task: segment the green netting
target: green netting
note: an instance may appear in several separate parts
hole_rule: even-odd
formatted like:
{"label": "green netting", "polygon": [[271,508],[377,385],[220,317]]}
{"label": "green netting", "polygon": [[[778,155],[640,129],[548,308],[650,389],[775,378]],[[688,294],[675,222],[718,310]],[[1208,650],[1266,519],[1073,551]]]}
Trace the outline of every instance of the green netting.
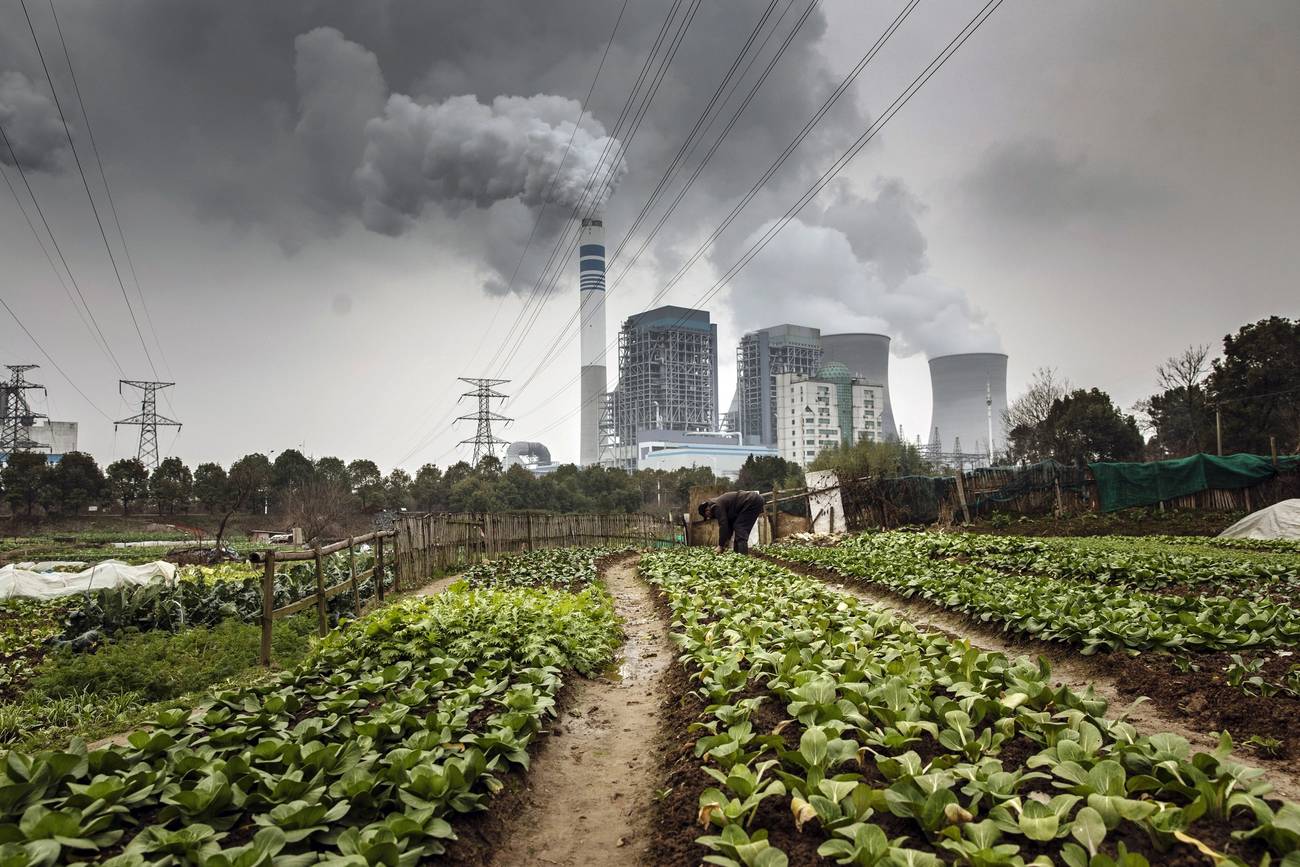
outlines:
{"label": "green netting", "polygon": [[1252,486],[1275,476],[1279,470],[1288,471],[1300,470],[1300,456],[1279,457],[1276,469],[1272,457],[1248,454],[1221,456],[1198,454],[1186,458],[1144,463],[1093,463],[1089,465],[1095,478],[1102,511],[1108,512],[1134,506],[1149,505],[1210,489],[1232,489]]}

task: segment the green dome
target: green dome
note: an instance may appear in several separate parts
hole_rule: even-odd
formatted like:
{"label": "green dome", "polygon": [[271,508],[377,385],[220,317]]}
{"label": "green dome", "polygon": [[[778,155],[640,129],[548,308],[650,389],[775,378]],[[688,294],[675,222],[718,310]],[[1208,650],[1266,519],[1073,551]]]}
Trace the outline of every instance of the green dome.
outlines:
{"label": "green dome", "polygon": [[854,377],[847,366],[839,362],[829,362],[819,367],[817,374],[818,379],[826,380],[838,383],[847,382]]}

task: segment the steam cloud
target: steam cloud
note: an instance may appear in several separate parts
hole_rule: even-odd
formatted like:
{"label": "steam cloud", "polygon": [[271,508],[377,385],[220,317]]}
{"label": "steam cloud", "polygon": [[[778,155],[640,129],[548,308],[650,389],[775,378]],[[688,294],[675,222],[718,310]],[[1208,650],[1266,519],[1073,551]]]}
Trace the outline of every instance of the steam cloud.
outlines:
{"label": "steam cloud", "polygon": [[[876,199],[856,199],[845,194],[822,214],[823,219],[838,225],[816,225],[798,218],[787,225],[731,284],[739,326],[747,330],[787,321],[822,326],[824,330],[877,332],[891,335],[894,350],[903,356],[919,352],[932,356],[958,352],[1000,351],[1000,338],[983,313],[971,304],[964,291],[925,272],[924,239],[913,219],[919,205],[897,180],[884,185]],[[775,223],[771,221],[755,231],[747,243],[752,243]],[[857,227],[853,237],[838,226]]]}
{"label": "steam cloud", "polygon": [[0,143],[0,161],[7,165],[14,165],[14,155],[25,170],[57,171],[62,165],[62,155],[66,145],[65,135],[55,106],[47,96],[37,91],[25,75],[16,71],[0,71],[0,122],[14,154]]}
{"label": "steam cloud", "polygon": [[[366,124],[367,145],[356,179],[363,198],[362,219],[369,229],[396,235],[408,228],[431,201],[451,206],[474,205],[483,209],[504,200],[517,199],[531,208],[543,204],[552,178],[556,178],[549,199],[564,212],[577,205],[606,148],[614,155],[612,178],[594,193],[600,206],[626,170],[616,142],[611,141],[600,124],[593,122],[573,130],[580,104],[572,99],[548,95],[517,97],[498,96],[487,106],[472,96],[455,96],[437,104],[423,105],[406,96],[395,94],[389,98],[384,115]],[[573,142],[566,159],[563,154],[572,135]]]}

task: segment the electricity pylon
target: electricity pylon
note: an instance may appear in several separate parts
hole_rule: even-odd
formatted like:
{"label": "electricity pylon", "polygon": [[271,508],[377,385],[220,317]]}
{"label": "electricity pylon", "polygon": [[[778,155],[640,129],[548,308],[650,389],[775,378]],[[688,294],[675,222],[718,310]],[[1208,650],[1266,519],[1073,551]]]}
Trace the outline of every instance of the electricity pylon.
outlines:
{"label": "electricity pylon", "polygon": [[138,458],[147,470],[157,469],[159,462],[159,453],[157,439],[157,430],[160,425],[181,428],[181,423],[158,414],[156,407],[156,391],[175,385],[171,382],[135,381],[119,380],[119,394],[124,385],[141,389],[143,394],[140,414],[115,422],[115,431],[118,425],[139,425],[140,431]]}
{"label": "electricity pylon", "polygon": [[27,371],[36,369],[38,365],[6,365],[11,374],[9,380],[0,384],[3,399],[0,408],[2,419],[0,426],[0,455],[7,456],[16,452],[49,448],[43,444],[31,440],[24,432],[23,428],[31,426],[35,419],[48,417],[43,414],[33,412],[23,392],[34,389],[45,390],[42,385],[28,382],[24,376]]}
{"label": "electricity pylon", "polygon": [[507,396],[496,391],[493,387],[510,381],[505,379],[498,379],[459,377],[459,379],[475,387],[473,391],[463,393],[458,400],[462,400],[466,397],[477,398],[478,408],[476,413],[457,417],[457,421],[476,421],[476,432],[474,437],[462,441],[457,445],[473,445],[473,462],[476,467],[483,456],[495,456],[495,448],[499,445],[507,445],[507,441],[495,437],[492,432],[492,421],[508,424],[514,420],[491,411],[489,402],[493,399],[505,399]]}

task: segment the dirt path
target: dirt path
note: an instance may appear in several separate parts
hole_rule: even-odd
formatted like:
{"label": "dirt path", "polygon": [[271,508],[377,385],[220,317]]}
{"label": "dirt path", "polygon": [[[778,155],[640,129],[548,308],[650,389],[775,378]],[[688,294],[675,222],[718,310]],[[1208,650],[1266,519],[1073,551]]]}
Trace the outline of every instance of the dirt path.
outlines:
{"label": "dirt path", "polygon": [[[795,564],[772,560],[779,565],[824,581],[835,590],[846,593],[890,611],[923,630],[936,631],[968,640],[980,650],[1000,652],[1010,657],[1043,657],[1050,663],[1054,680],[1080,692],[1091,686],[1096,694],[1109,702],[1108,716],[1121,715],[1142,732],[1168,732],[1185,738],[1196,748],[1209,751],[1217,747],[1218,739],[1202,731],[1189,728],[1149,702],[1134,703],[1122,696],[1113,679],[1089,659],[1070,648],[1038,641],[1029,643],[1009,641],[1001,632],[974,624],[968,619],[923,600],[908,600],[886,589],[874,587],[866,583],[843,583],[827,580],[813,570],[804,569]],[[1277,795],[1293,801],[1300,799],[1300,770],[1288,762],[1238,757],[1238,761],[1262,769]]]}
{"label": "dirt path", "polygon": [[648,839],[647,821],[655,783],[655,756],[647,748],[657,729],[657,687],[673,656],[666,627],[655,611],[650,588],[636,576],[636,559],[629,557],[606,568],[605,579],[628,635],[616,671],[609,677],[575,681],[568,711],[555,724],[528,772],[522,811],[510,820],[511,835],[494,855],[493,863],[499,867],[532,864],[572,867],[629,867],[640,864]]}

